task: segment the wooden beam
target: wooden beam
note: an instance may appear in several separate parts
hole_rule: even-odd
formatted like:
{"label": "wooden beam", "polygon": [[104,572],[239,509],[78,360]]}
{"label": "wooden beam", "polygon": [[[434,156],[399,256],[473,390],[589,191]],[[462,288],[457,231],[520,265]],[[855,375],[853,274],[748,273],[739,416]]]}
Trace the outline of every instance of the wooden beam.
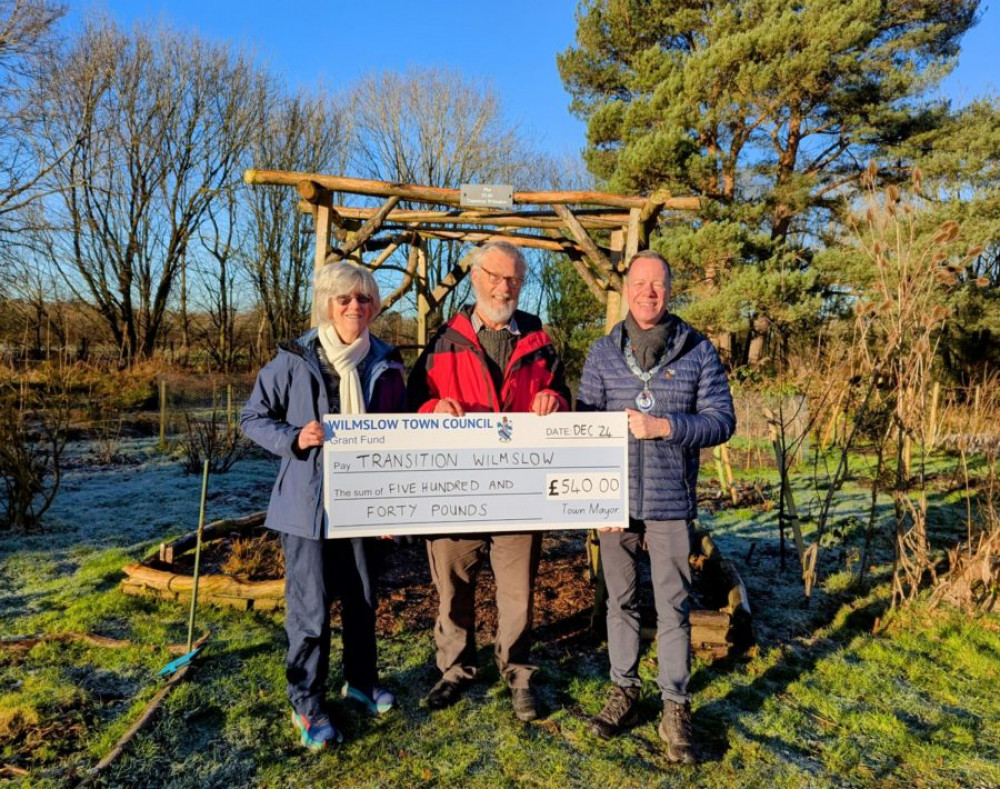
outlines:
{"label": "wooden beam", "polygon": [[374,261],[365,265],[370,270],[375,270],[382,266],[389,257],[398,249],[402,242],[402,240],[398,241],[390,242]]}
{"label": "wooden beam", "polygon": [[620,269],[639,251],[640,229],[640,223],[641,209],[631,209],[629,215],[629,220],[625,229],[625,245],[622,263],[617,267]]}
{"label": "wooden beam", "polygon": [[428,328],[428,320],[431,309],[427,296],[428,291],[427,268],[427,254],[425,244],[421,241],[411,246],[410,256],[415,258],[417,273],[417,329],[416,344],[421,347],[426,347],[429,335]]}
{"label": "wooden beam", "polygon": [[[326,206],[318,206],[315,217],[316,232],[314,262],[314,273],[318,273],[326,263],[326,258],[329,245],[330,223],[330,209]],[[319,326],[319,306],[314,301],[311,320],[311,327]]]}
{"label": "wooden beam", "polygon": [[[607,296],[605,322],[605,332],[608,333],[615,324],[623,318],[627,310],[622,287],[609,290]],[[611,233],[611,244],[612,256],[616,263],[620,262],[621,254],[624,244],[624,231],[620,229]]]}
{"label": "wooden beam", "polygon": [[424,228],[413,231],[423,238],[432,238],[444,240],[456,240],[471,243],[480,243],[492,240],[505,241],[519,247],[534,248],[557,252],[579,251],[572,241],[566,240],[559,241],[547,239],[536,236],[483,232],[476,232],[456,230],[433,230]]}
{"label": "wooden beam", "polygon": [[297,191],[302,198],[310,204],[317,205],[324,203],[329,204],[332,198],[332,193],[314,181],[306,179],[299,181],[295,184]]}
{"label": "wooden beam", "polygon": [[380,229],[385,219],[399,201],[400,197],[392,196],[375,212],[369,217],[358,231],[340,249],[335,251],[341,258],[346,257],[362,247],[371,236]]}
{"label": "wooden beam", "polygon": [[[598,276],[587,264],[585,255],[575,252],[568,251],[564,253],[588,288],[601,304],[607,304],[607,283]],[[551,238],[562,239],[561,234],[554,230],[550,230],[545,233]]]}
{"label": "wooden beam", "polygon": [[446,276],[440,281],[438,286],[429,295],[430,302],[436,307],[454,288],[458,286],[468,273],[470,269],[467,255],[462,260],[457,263]]}
{"label": "wooden beam", "polygon": [[554,204],[553,208],[563,221],[569,231],[580,247],[590,260],[596,270],[606,277],[614,289],[621,289],[621,278],[600,250],[584,228],[569,209],[562,205]]}
{"label": "wooden beam", "polygon": [[[384,197],[395,196],[411,201],[444,205],[460,206],[460,190],[429,186],[406,184],[312,173],[259,169],[247,169],[244,174],[244,181],[252,186],[265,184],[297,186],[300,181],[310,181],[332,192],[344,192]],[[646,198],[639,196],[625,196],[593,191],[520,191],[513,194],[513,203],[526,205],[587,204],[629,209],[634,207],[641,208],[646,202]],[[664,206],[677,210],[693,210],[699,206],[698,198],[671,198]]]}
{"label": "wooden beam", "polygon": [[[394,210],[388,217],[392,222],[443,225],[455,224],[488,225],[502,227],[518,227],[548,229],[561,229],[564,222],[552,211],[518,211],[493,213],[481,211],[426,211]],[[573,212],[584,226],[593,229],[614,229],[628,222],[628,214],[614,209],[588,209]],[[376,208],[362,208],[337,205],[331,208],[341,220],[367,220],[376,212]],[[309,213],[315,212],[315,205],[303,199],[298,205],[300,212]]]}
{"label": "wooden beam", "polygon": [[390,296],[382,302],[382,312],[384,312],[393,306],[410,288],[413,282],[416,271],[417,259],[413,253],[411,247],[411,252],[408,258],[408,263],[402,282]]}

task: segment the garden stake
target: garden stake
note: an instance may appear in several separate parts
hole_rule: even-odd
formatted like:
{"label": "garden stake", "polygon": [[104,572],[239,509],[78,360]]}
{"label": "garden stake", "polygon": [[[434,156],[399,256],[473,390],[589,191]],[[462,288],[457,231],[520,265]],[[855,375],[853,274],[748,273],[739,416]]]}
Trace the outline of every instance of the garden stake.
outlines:
{"label": "garden stake", "polygon": [[192,593],[188,624],[187,653],[168,664],[159,672],[160,676],[169,676],[185,665],[189,664],[201,650],[202,646],[192,649],[194,637],[194,629],[198,589],[200,562],[200,556],[205,519],[205,515],[209,469],[209,462],[207,458],[204,463],[198,527],[196,535],[196,543],[194,564]]}

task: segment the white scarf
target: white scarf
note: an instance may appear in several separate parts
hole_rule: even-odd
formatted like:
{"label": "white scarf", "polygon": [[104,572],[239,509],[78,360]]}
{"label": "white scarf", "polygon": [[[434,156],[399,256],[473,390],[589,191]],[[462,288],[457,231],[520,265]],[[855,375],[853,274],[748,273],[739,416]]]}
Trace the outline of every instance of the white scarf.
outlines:
{"label": "white scarf", "polygon": [[357,370],[358,366],[368,354],[370,349],[370,335],[367,329],[352,343],[346,344],[339,338],[332,324],[319,327],[318,333],[320,341],[328,360],[338,374],[340,379],[339,386],[340,414],[366,414],[365,402],[360,379]]}

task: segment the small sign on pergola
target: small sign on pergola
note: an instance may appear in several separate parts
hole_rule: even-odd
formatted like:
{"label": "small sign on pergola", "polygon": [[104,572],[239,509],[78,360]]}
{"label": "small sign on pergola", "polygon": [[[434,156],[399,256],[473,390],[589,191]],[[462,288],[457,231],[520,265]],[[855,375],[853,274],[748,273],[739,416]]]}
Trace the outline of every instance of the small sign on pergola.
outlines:
{"label": "small sign on pergola", "polygon": [[464,208],[480,208],[513,209],[513,185],[481,185],[463,184],[460,189],[460,206]]}
{"label": "small sign on pergola", "polygon": [[[429,316],[467,275],[469,264],[464,258],[432,288],[428,281],[425,242],[430,239],[479,244],[491,240],[503,240],[520,247],[542,249],[566,255],[596,298],[606,306],[606,322],[609,327],[621,317],[622,266],[647,240],[662,211],[695,211],[700,205],[698,197],[674,197],[665,189],[648,196],[618,195],[592,191],[515,191],[511,185],[464,185],[461,190],[301,172],[248,169],[244,174],[245,183],[295,186],[300,196],[300,210],[313,214],[316,228],[315,268],[350,257],[375,271],[403,244],[411,249],[401,285],[382,302],[385,310],[412,289],[417,293],[417,345],[427,344]],[[386,200],[379,208],[360,208],[334,203],[335,194],[382,197]],[[433,209],[399,208],[403,202],[428,205]],[[590,235],[595,230],[610,238],[606,246]]]}

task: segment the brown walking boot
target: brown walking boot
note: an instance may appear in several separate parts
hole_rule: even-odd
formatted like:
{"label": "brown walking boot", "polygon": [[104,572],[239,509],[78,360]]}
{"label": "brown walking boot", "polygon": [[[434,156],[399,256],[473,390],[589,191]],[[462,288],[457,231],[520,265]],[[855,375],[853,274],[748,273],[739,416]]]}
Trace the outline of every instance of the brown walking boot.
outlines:
{"label": "brown walking boot", "polygon": [[608,699],[600,713],[589,720],[587,728],[592,733],[604,739],[609,739],[636,723],[638,719],[640,688],[636,687],[622,687],[615,685],[611,690]]}
{"label": "brown walking boot", "polygon": [[690,703],[681,704],[670,700],[665,700],[663,715],[658,728],[659,737],[667,744],[667,757],[670,762],[691,765],[697,763],[697,758],[694,752]]}

